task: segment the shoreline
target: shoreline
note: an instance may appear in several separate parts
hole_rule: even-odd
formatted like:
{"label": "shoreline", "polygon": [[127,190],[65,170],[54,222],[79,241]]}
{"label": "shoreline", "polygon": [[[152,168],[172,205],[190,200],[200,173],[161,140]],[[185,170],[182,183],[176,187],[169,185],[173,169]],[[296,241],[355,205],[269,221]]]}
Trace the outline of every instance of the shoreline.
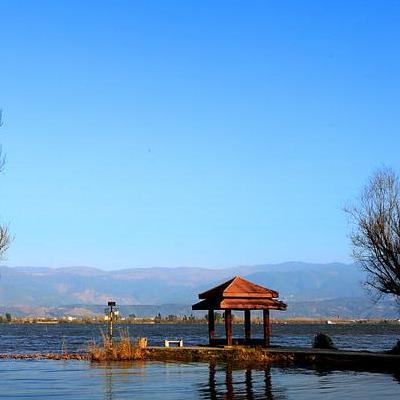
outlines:
{"label": "shoreline", "polygon": [[[400,325],[400,319],[337,319],[326,317],[328,318],[275,318],[271,320],[272,325],[355,325],[376,325],[380,324],[395,325]],[[24,319],[18,320],[16,319],[10,322],[1,322],[0,325],[20,325],[24,324],[33,325],[37,324],[42,325],[102,325],[107,324],[107,321],[101,320],[97,321],[77,320],[72,321],[48,319],[34,319]],[[143,319],[144,320],[128,321],[118,321],[114,323],[115,326],[136,325],[200,325],[207,324],[207,320],[181,321],[162,321],[156,322]],[[243,319],[236,318],[232,323],[235,325],[239,325],[243,324]],[[260,325],[261,321],[252,321],[252,325]],[[216,322],[215,325],[223,325],[223,322]]]}
{"label": "shoreline", "polygon": [[229,347],[219,347],[195,346],[191,347],[147,347],[135,350],[134,357],[117,358],[110,353],[106,359],[95,359],[89,353],[73,354],[38,353],[30,354],[16,354],[6,353],[0,354],[0,359],[29,360],[73,360],[93,362],[97,364],[117,362],[153,361],[160,362],[188,362],[225,363],[240,368],[263,368],[268,366],[293,367],[304,367],[316,369],[339,369],[376,372],[400,372],[400,355],[396,355],[376,352],[298,348],[265,348],[235,346]]}

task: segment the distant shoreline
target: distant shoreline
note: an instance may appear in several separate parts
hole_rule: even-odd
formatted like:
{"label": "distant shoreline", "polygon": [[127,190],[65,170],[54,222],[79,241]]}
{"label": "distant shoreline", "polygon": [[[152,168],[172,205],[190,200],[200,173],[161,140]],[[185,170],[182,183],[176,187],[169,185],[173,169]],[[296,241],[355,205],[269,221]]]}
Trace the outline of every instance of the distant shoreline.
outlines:
{"label": "distant shoreline", "polygon": [[[318,318],[299,318],[277,319],[272,320],[272,325],[300,325],[304,324],[327,325],[353,325],[368,324],[372,325],[381,324],[400,325],[400,319],[340,319]],[[32,317],[34,318],[16,318],[9,322],[2,322],[0,325],[19,324],[41,324],[45,325],[70,324],[91,324],[102,325],[107,324],[107,321],[100,319],[74,319],[74,320],[38,318]],[[156,321],[144,318],[142,319],[119,321],[114,324],[119,325],[175,325],[207,324],[206,320],[197,319],[190,321],[184,321],[180,320],[170,321],[166,320]],[[240,318],[233,321],[235,325],[240,325],[244,323]],[[252,321],[252,325],[259,325],[260,321]],[[223,325],[223,320],[219,324]]]}

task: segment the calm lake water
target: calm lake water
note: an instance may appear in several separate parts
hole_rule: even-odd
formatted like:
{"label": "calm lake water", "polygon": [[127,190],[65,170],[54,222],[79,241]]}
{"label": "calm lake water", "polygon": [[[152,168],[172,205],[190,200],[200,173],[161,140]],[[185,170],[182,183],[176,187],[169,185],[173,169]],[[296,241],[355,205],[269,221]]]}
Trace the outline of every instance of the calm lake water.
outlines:
{"label": "calm lake water", "polygon": [[283,369],[275,367],[264,370],[233,370],[225,365],[214,366],[203,363],[115,363],[107,365],[98,365],[80,361],[22,360],[1,360],[0,365],[0,379],[2,383],[0,398],[9,399],[94,399],[111,400],[134,399],[229,399],[273,399],[278,400],[290,399],[303,400],[322,399],[398,399],[400,395],[400,385],[394,376],[387,374],[333,371],[328,373],[302,369]]}
{"label": "calm lake water", "polygon": [[[400,399],[400,377],[392,374],[344,371],[318,371],[309,369],[272,367],[258,370],[235,369],[225,364],[212,365],[205,363],[171,363],[149,362],[97,364],[84,361],[24,360],[12,360],[2,359],[0,363],[0,399],[100,399],[109,400],[132,399],[267,399],[323,399]],[[76,352],[84,350],[89,340],[100,340],[102,327],[98,325],[13,325],[1,324],[0,329],[0,353],[60,352],[62,348]],[[284,346],[292,345],[309,347],[315,332],[327,332],[339,348],[378,350],[391,348],[400,335],[400,325],[315,325],[273,325],[273,344]],[[151,344],[159,346],[164,338],[182,338],[187,346],[206,342],[207,326],[199,325],[128,325],[131,337],[145,336],[149,338]],[[253,326],[254,336],[261,336],[261,326]],[[241,327],[235,325],[235,334],[241,334]],[[222,336],[223,327],[219,325],[218,330]]]}
{"label": "calm lake water", "polygon": [[[107,325],[87,324],[0,324],[0,353],[61,352],[63,348],[70,352],[83,352],[90,341],[101,341],[101,332],[107,332]],[[377,351],[390,349],[400,337],[400,325],[384,324],[324,325],[312,324],[273,324],[271,345],[276,346],[293,346],[310,347],[314,336],[319,332],[326,333],[331,336],[336,346],[341,349],[349,349]],[[206,344],[208,336],[206,324],[169,325],[163,324],[146,324],[144,325],[123,325],[123,329],[128,329],[130,337],[148,337],[150,345],[162,345],[164,339],[173,339],[182,338],[185,345]],[[252,325],[252,333],[254,337],[262,337],[262,325]],[[243,327],[239,325],[234,325],[234,335],[238,337],[244,336]],[[224,333],[224,328],[222,324],[216,326],[216,333],[222,337]],[[114,330],[118,338],[120,328],[117,324]]]}

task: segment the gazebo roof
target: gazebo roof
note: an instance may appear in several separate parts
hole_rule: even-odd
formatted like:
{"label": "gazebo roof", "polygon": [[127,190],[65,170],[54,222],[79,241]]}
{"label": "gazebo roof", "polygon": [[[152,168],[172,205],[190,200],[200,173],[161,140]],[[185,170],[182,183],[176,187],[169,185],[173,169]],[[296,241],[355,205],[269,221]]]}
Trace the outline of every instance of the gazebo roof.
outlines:
{"label": "gazebo roof", "polygon": [[275,298],[279,297],[279,293],[275,291],[269,289],[253,283],[245,279],[240,276],[235,276],[235,277],[203,293],[199,294],[199,299],[208,299],[218,297],[244,297],[248,298],[252,297],[261,298]]}
{"label": "gazebo roof", "polygon": [[196,310],[223,309],[277,309],[282,310],[286,309],[286,304],[278,300],[279,293],[275,291],[253,283],[239,276],[235,277],[203,293],[199,294],[199,298],[203,300],[193,305],[191,309]]}

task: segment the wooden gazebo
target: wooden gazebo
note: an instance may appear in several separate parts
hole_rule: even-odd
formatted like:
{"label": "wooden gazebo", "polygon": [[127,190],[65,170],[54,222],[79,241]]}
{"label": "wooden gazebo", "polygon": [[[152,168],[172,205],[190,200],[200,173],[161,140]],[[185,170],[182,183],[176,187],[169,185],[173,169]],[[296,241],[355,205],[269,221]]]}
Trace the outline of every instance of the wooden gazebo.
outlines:
{"label": "wooden gazebo", "polygon": [[[210,346],[240,344],[269,346],[271,330],[269,310],[285,310],[287,306],[281,301],[277,300],[279,293],[273,290],[255,284],[239,276],[236,276],[228,281],[205,292],[199,294],[200,301],[192,306],[192,310],[208,310],[208,322],[209,342]],[[245,338],[233,339],[232,330],[232,310],[244,310],[244,316]],[[251,310],[263,310],[263,339],[251,339]],[[217,310],[224,310],[225,322],[226,339],[215,338],[215,325],[214,312]]]}

